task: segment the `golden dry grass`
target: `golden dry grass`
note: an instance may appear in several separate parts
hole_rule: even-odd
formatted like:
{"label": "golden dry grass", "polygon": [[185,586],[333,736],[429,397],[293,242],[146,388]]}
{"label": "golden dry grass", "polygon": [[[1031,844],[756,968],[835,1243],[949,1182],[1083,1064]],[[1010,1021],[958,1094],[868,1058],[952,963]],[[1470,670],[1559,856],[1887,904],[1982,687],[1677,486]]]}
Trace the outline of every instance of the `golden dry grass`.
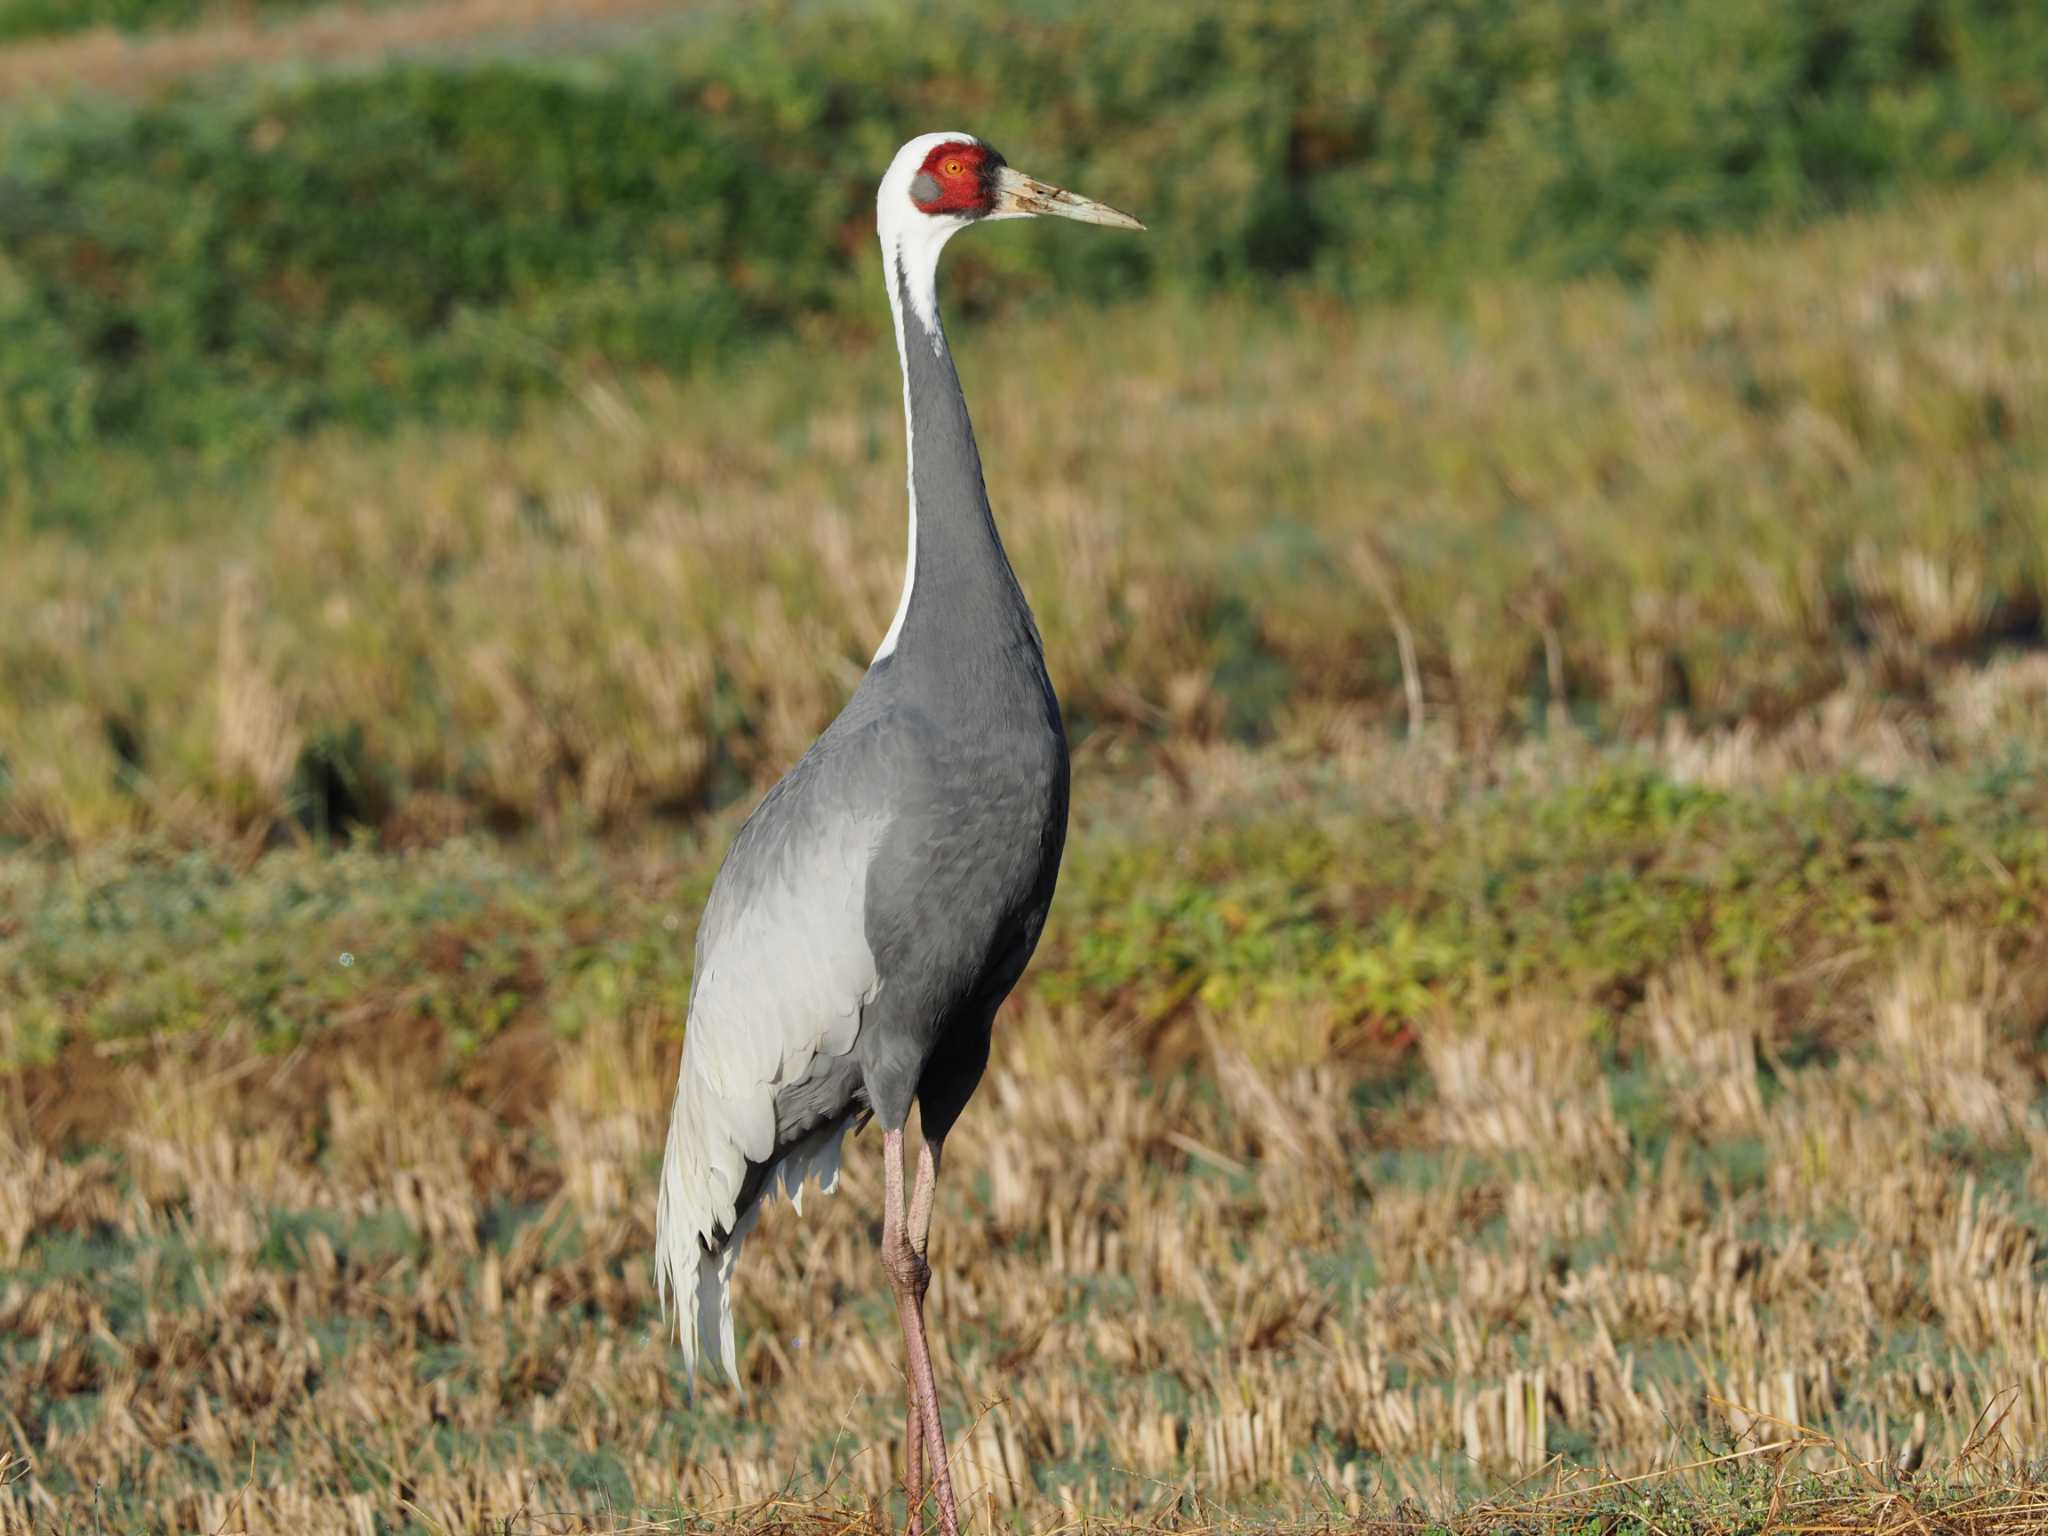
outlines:
{"label": "golden dry grass", "polygon": [[[1771,733],[1829,696],[1925,701],[1945,674],[2038,633],[2048,501],[2040,401],[2048,396],[2048,184],[2024,180],[1778,238],[1672,253],[1651,288],[1482,286],[1463,312],[1342,313],[1167,301],[965,333],[960,348],[1004,532],[1044,627],[1054,677],[1078,727],[1147,739],[1261,736],[1300,751],[1345,734],[1440,726],[1475,746],[1571,716],[1638,738],[1674,719]],[[138,510],[106,548],[50,533],[12,540],[0,674],[0,738],[9,744],[0,833],[76,844],[140,828],[202,843],[267,829],[306,789],[284,766],[295,747],[358,775],[371,824],[609,822],[717,802],[791,761],[851,688],[896,600],[903,538],[900,399],[888,349],[777,348],[740,374],[680,383],[585,381],[582,404],[509,437],[421,434],[381,448],[342,439],[287,451],[259,493],[216,509]]]}

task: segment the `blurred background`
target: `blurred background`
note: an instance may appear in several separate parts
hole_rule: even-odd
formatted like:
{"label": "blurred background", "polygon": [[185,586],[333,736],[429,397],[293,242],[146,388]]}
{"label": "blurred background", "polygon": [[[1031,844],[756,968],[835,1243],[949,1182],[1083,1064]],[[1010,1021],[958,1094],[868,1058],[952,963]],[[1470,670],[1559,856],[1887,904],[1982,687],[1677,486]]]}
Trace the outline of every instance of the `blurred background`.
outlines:
{"label": "blurred background", "polygon": [[[1038,615],[1076,748],[1075,834],[1052,923],[955,1156],[934,1292],[979,1520],[1086,1510],[1447,1506],[1547,1464],[1650,1470],[1743,1450],[1797,1422],[1833,1438],[1800,1454],[1944,1465],[2004,1405],[1980,1459],[2048,1433],[2043,1339],[2048,693],[2048,11],[2012,0],[1469,0],[1424,4],[512,0],[0,0],[0,1153],[1,1531],[103,1508],[136,1525],[438,1531],[562,1510],[622,1521],[768,1493],[884,1500],[900,1424],[862,1145],[843,1200],[766,1220],[742,1270],[742,1385],[683,1398],[650,1289],[652,1190],[703,893],[737,821],[850,692],[897,602],[904,546],[900,390],[873,234],[873,185],[900,141],[938,127],[979,133],[1025,170],[1141,215],[1143,239],[1004,225],[950,249],[941,288],[1006,542]],[[1655,1482],[1674,1522],[1749,1499],[1740,1461]]]}

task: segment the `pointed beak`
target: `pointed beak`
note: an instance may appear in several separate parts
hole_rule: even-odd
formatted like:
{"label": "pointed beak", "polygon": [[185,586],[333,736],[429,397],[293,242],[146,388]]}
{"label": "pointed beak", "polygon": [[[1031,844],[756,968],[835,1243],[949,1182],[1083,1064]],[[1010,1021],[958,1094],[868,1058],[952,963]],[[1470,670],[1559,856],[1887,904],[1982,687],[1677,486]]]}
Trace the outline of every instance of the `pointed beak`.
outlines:
{"label": "pointed beak", "polygon": [[1146,226],[1139,220],[1118,210],[1025,175],[1005,165],[996,172],[994,214],[998,217],[1058,216],[1081,222],[1117,228],[1144,230]]}

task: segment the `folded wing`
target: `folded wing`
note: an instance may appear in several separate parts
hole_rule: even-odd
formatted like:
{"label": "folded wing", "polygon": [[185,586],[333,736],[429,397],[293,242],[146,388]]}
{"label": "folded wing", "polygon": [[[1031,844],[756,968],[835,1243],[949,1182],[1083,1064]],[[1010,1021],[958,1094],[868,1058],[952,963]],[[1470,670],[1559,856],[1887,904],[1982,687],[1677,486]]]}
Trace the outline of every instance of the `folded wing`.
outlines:
{"label": "folded wing", "polygon": [[[794,1201],[809,1177],[831,1190],[857,1078],[850,1061],[864,1008],[879,984],[866,936],[864,904],[868,866],[886,823],[855,774],[818,771],[831,752],[823,740],[748,818],[719,872],[700,925],[685,1044],[660,1186],[657,1220],[657,1278],[665,1313],[674,1299],[682,1354],[693,1379],[699,1348],[712,1344],[728,1376],[736,1376],[730,1292],[733,1267],[764,1192],[779,1183]],[[695,1318],[681,1315],[686,1285],[695,1289]]]}

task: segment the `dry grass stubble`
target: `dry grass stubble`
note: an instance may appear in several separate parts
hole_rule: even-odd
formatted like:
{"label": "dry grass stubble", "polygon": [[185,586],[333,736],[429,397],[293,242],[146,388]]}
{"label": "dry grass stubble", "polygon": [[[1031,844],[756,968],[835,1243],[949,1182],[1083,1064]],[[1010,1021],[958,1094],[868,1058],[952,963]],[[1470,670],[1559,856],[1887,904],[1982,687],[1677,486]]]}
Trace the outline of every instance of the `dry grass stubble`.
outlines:
{"label": "dry grass stubble", "polygon": [[[1028,996],[1006,1016],[992,1073],[950,1156],[934,1241],[939,1359],[975,1516],[1045,1527],[1085,1513],[1203,1521],[1249,1501],[1343,1513],[1427,1508],[1570,1461],[1631,1476],[1765,1443],[1785,1467],[1974,1455],[2014,1460],[2048,1436],[2048,1311],[2036,1263],[2048,1190],[2048,1132],[2023,1113],[2032,1071],[2012,1041],[2014,980],[1996,954],[1961,932],[1941,934],[1870,988],[1860,1032],[1833,1061],[1776,1062],[1759,998],[1691,963],[1660,980],[1620,1028],[1639,1073],[1618,1076],[1583,1003],[1538,994],[1423,1030],[1424,1083],[1389,1099],[1358,1064],[1260,1065],[1234,1044],[1238,1020],[1199,1009],[1201,1046],[1183,1070],[1155,1077],[1076,1012]],[[664,1125],[675,1049],[652,1016],[612,1016],[532,1057],[530,1095],[507,1123],[412,1022],[377,1025],[319,1063],[196,1044],[110,1078],[119,1132],[70,1158],[43,1144],[33,1107],[11,1100],[0,1202],[0,1338],[10,1342],[3,1406],[16,1470],[0,1489],[0,1531],[77,1524],[97,1487],[112,1517],[184,1529],[269,1531],[480,1530],[526,1512],[579,1511],[598,1521],[823,1497],[761,1521],[881,1510],[897,1474],[901,1378],[876,1262],[873,1154],[856,1142],[840,1195],[767,1215],[743,1265],[741,1385],[705,1381],[689,1405],[654,1312],[646,1193]],[[1648,1091],[1664,1113],[1623,1115],[1616,1095]]]}

